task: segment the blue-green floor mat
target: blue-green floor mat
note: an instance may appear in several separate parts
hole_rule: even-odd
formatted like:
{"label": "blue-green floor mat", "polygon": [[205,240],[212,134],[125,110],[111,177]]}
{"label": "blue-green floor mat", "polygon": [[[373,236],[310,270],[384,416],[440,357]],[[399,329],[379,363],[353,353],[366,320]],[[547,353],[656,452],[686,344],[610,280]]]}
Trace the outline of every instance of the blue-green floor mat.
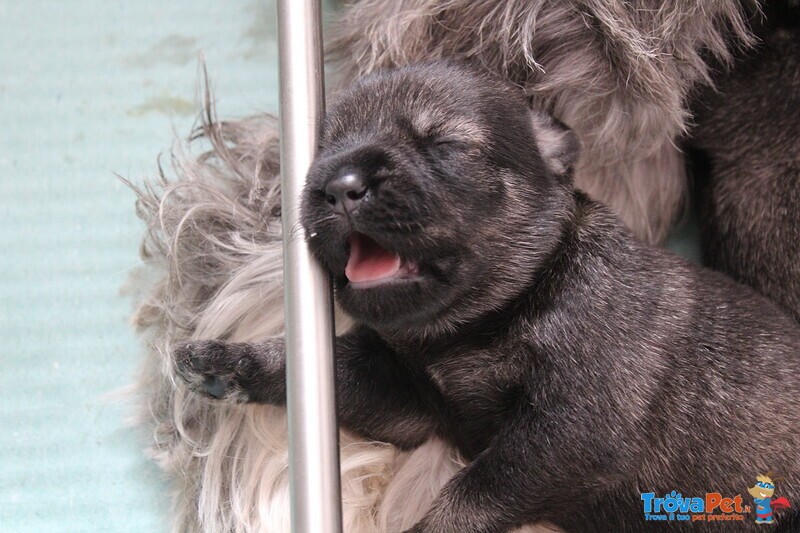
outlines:
{"label": "blue-green floor mat", "polygon": [[0,525],[0,532],[167,531],[167,488],[158,470],[142,453],[146,439],[123,426],[130,408],[104,397],[132,381],[141,351],[128,323],[132,304],[119,292],[130,271],[139,264],[137,250],[143,228],[134,214],[134,195],[114,176],[115,172],[135,180],[154,173],[157,154],[169,148],[175,132],[185,136],[197,116],[198,51],[204,52],[222,116],[239,116],[277,108],[277,64],[273,2],[191,0],[131,2],[101,0],[0,2],[0,233]]}

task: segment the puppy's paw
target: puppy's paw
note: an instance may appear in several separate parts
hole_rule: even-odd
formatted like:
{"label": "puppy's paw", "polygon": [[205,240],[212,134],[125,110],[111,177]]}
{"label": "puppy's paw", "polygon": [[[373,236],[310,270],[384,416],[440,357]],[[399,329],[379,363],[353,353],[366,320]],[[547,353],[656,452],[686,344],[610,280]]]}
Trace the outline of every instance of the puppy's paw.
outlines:
{"label": "puppy's paw", "polygon": [[247,364],[247,354],[243,353],[240,345],[218,341],[196,341],[182,344],[176,347],[173,352],[177,373],[187,384],[191,390],[202,395],[217,399],[229,399],[240,402],[249,402],[249,396],[242,386],[239,376],[241,368]]}

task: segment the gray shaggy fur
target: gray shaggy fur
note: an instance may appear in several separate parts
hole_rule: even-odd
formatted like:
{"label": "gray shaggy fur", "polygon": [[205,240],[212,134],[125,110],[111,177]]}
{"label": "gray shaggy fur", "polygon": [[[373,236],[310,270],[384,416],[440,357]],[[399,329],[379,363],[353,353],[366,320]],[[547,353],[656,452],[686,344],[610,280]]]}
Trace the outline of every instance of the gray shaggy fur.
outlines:
{"label": "gray shaggy fur", "polygon": [[[152,453],[173,482],[174,531],[285,531],[289,522],[284,413],[278,407],[213,404],[177,389],[167,346],[186,338],[223,338],[246,341],[281,332],[282,322],[281,258],[278,188],[278,146],[276,122],[267,116],[232,122],[216,122],[209,110],[193,145],[205,148],[201,155],[179,151],[173,159],[176,180],[161,177],[139,191],[139,213],[149,229],[141,250],[148,276],[135,282],[147,288],[134,320],[149,348],[139,383],[142,422],[152,429]],[[577,176],[579,185],[614,208],[639,237],[654,242],[663,237],[680,206],[685,188],[681,155],[672,142],[685,128],[685,92],[708,77],[701,49],[727,62],[732,42],[750,43],[740,2],[734,0],[646,2],[599,1],[367,0],[346,8],[329,48],[342,82],[380,67],[447,55],[467,58],[522,85],[537,104],[544,105],[579,132],[586,153]],[[436,440],[411,453],[342,435],[343,487],[346,531],[386,531],[410,526],[426,509],[441,486],[463,465],[452,449]]]}
{"label": "gray shaggy fur", "polygon": [[[276,175],[278,150],[274,119],[260,117],[231,124],[213,122],[210,109],[195,140],[206,139],[211,142],[211,150],[195,158],[180,152],[171,161],[180,180],[169,184],[162,170],[159,180],[138,191],[137,212],[149,229],[140,251],[153,279],[151,289],[139,306],[133,322],[147,340],[148,351],[139,384],[143,408],[141,415],[153,428],[151,453],[174,483],[173,531],[242,531],[234,522],[242,519],[242,511],[224,504],[237,501],[230,494],[238,484],[253,483],[244,467],[226,456],[235,450],[245,462],[272,452],[269,448],[248,451],[243,448],[259,444],[258,434],[283,431],[273,424],[252,423],[264,415],[258,411],[215,406],[185,395],[175,384],[167,349],[175,340],[203,332],[232,338],[249,337],[260,330],[266,333],[278,331],[281,324],[281,231],[276,212],[279,207]],[[214,446],[222,431],[232,431],[225,446]],[[265,475],[258,462],[250,465],[260,475]],[[207,508],[217,509],[213,514],[202,512]]]}
{"label": "gray shaggy fur", "polygon": [[691,141],[696,153],[704,260],[709,266],[753,287],[779,304],[800,322],[800,183],[800,30],[781,30],[766,37],[763,43],[748,57],[738,62],[731,74],[722,78],[717,91],[705,94],[698,106],[697,125]]}
{"label": "gray shaggy fur", "polygon": [[705,54],[725,63],[731,60],[731,45],[752,43],[743,5],[754,11],[756,2],[676,0],[664,1],[642,0],[516,0],[500,2],[496,0],[361,0],[346,10],[333,31],[337,33],[328,50],[345,82],[377,69],[437,58],[466,59],[523,87],[536,108],[545,108],[579,134],[585,154],[576,171],[576,185],[612,207],[640,239],[654,244],[665,237],[683,204],[687,188],[682,156],[675,143],[688,124],[687,95],[696,85],[710,81]]}

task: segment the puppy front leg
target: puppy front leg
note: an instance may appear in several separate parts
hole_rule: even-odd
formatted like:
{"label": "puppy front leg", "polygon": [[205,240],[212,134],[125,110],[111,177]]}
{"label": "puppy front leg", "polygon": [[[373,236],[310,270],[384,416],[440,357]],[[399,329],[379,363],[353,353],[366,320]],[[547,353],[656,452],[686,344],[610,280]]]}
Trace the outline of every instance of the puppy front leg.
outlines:
{"label": "puppy front leg", "polygon": [[[365,327],[336,339],[337,411],[341,425],[371,439],[392,443],[402,448],[416,447],[433,435],[439,425],[433,406],[438,400],[438,396],[426,376],[417,374],[400,363],[398,358],[376,333]],[[236,401],[284,405],[286,400],[285,363],[285,344],[281,337],[255,343],[231,343],[220,341],[191,342],[177,348],[174,353],[178,373],[195,392],[215,398],[229,398]]]}
{"label": "puppy front leg", "polygon": [[190,342],[174,348],[173,357],[178,375],[187,383],[190,389],[199,394],[216,399],[225,398],[244,403],[250,402],[277,405],[284,405],[286,396],[285,367],[285,344],[283,338],[274,338],[255,343],[228,342],[215,340]]}
{"label": "puppy front leg", "polygon": [[590,435],[577,437],[566,424],[527,415],[514,417],[495,437],[490,445],[446,484],[422,520],[405,533],[500,533],[540,521],[557,522],[563,513],[580,512],[571,502],[582,501],[596,488],[584,480],[610,479],[620,467],[622,460],[604,440],[603,432],[594,432]]}
{"label": "puppy front leg", "polygon": [[[483,452],[472,462],[454,476],[444,487],[422,520],[405,533],[496,533],[505,532],[530,522],[531,513],[516,501],[523,495],[514,493],[521,489],[519,477],[528,475],[528,469],[502,450],[502,443],[497,443]],[[528,493],[524,495],[532,499],[536,495]]]}

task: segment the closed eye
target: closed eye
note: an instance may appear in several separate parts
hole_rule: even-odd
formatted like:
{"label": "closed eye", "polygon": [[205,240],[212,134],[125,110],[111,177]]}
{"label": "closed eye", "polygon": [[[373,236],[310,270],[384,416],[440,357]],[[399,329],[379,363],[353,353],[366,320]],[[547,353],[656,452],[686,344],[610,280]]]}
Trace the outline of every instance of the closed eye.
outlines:
{"label": "closed eye", "polygon": [[454,138],[449,138],[445,137],[445,138],[436,139],[434,143],[435,146],[462,147],[467,148],[469,144],[460,139]]}

